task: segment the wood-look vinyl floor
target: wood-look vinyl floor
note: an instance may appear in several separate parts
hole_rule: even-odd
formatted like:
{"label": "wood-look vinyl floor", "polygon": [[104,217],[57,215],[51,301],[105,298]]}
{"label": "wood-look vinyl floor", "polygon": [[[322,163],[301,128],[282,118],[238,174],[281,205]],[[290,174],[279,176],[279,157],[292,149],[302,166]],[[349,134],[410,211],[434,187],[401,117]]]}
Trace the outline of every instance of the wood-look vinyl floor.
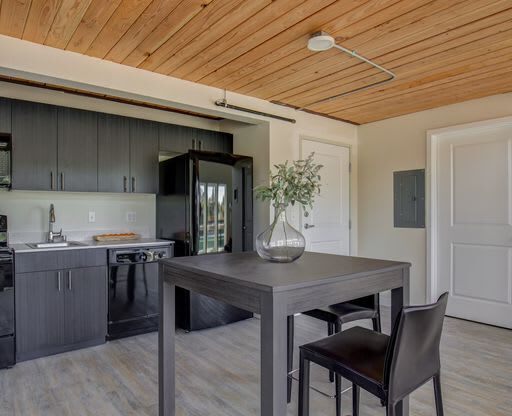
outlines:
{"label": "wood-look vinyl floor", "polygon": [[[71,415],[103,415],[136,416],[157,415],[157,334],[153,333],[112,342],[96,347],[17,364],[14,368],[0,371],[0,415],[46,415],[50,416]],[[214,329],[187,334],[180,331],[177,338],[177,414],[191,416],[234,416],[259,415],[259,319],[254,319]],[[454,319],[446,318],[442,342],[443,388],[446,416],[512,416],[512,331]],[[325,325],[311,318],[301,316],[296,319],[296,345],[324,336],[326,332]],[[428,383],[411,396],[411,416],[435,415],[432,386]],[[312,404],[312,416],[334,416],[334,401],[313,392],[311,396]],[[385,415],[378,400],[363,391],[361,413],[368,416]],[[312,380],[316,386],[332,392],[333,387],[327,380],[327,372],[317,367],[312,367]],[[288,415],[296,415],[297,384],[294,388],[294,402],[289,406]],[[351,399],[348,393],[344,400],[344,415],[351,414]],[[385,330],[389,329],[388,311],[383,322]]]}

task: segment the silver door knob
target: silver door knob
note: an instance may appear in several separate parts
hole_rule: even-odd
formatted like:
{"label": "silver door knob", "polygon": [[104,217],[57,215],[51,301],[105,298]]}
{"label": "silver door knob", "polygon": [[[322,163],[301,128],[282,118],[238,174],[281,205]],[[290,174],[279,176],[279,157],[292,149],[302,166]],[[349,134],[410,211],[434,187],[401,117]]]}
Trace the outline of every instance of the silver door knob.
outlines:
{"label": "silver door knob", "polygon": [[311,225],[306,223],[304,226],[305,229],[314,228],[315,226],[316,225]]}

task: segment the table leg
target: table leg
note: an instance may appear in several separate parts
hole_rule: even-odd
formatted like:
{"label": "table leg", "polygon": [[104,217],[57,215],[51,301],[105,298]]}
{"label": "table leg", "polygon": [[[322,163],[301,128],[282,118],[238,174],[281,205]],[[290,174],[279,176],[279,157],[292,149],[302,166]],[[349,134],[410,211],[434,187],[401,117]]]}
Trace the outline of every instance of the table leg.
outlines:
{"label": "table leg", "polygon": [[294,315],[290,315],[287,319],[287,370],[288,377],[287,378],[287,403],[290,403],[291,399],[292,389],[292,379],[290,374],[293,369],[294,344]]}
{"label": "table leg", "polygon": [[[403,286],[392,290],[391,311],[391,320],[392,324],[391,328],[393,328],[394,324],[400,313],[403,307],[409,305],[409,270],[404,269],[403,280]],[[397,404],[395,412],[396,416],[409,416],[409,398],[407,397]]]}
{"label": "table leg", "polygon": [[162,267],[160,265],[159,280],[159,300],[160,304],[159,329],[158,371],[159,389],[159,416],[175,416],[175,285],[168,281],[164,281],[164,275]]}
{"label": "table leg", "polygon": [[262,298],[261,307],[261,416],[286,416],[287,398],[287,305],[283,295],[270,293]]}

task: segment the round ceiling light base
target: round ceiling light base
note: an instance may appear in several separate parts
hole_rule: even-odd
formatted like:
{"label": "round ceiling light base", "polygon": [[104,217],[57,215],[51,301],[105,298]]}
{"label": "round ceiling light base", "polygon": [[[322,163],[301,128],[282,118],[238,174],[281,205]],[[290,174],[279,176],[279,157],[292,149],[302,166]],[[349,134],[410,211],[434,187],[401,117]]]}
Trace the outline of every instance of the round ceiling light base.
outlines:
{"label": "round ceiling light base", "polygon": [[319,32],[312,35],[308,42],[308,49],[315,52],[324,51],[331,49],[335,44],[335,39],[331,36],[324,32]]}

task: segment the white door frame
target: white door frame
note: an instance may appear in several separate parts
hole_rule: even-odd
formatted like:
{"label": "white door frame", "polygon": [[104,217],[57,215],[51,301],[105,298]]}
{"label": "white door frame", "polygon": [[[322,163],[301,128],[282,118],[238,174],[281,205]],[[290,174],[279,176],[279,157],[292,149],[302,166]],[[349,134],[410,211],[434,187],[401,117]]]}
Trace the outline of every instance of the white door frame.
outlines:
{"label": "white door frame", "polygon": [[427,242],[427,267],[426,274],[427,278],[426,287],[426,302],[437,302],[439,277],[438,274],[438,260],[437,256],[438,240],[437,229],[438,207],[438,198],[437,191],[438,180],[437,176],[438,150],[439,144],[443,136],[447,136],[466,131],[477,132],[503,126],[512,126],[512,116],[458,125],[432,130],[427,130],[427,153],[426,186],[427,215],[426,218]]}
{"label": "white door frame", "polygon": [[[349,219],[349,255],[353,255],[354,251],[355,251],[352,246],[352,229],[353,231],[352,222],[352,145],[338,142],[331,140],[305,135],[300,135],[299,146],[299,157],[302,158],[303,142],[304,140],[322,143],[347,148],[349,152]],[[302,230],[303,223],[302,208],[300,208],[299,225]]]}

